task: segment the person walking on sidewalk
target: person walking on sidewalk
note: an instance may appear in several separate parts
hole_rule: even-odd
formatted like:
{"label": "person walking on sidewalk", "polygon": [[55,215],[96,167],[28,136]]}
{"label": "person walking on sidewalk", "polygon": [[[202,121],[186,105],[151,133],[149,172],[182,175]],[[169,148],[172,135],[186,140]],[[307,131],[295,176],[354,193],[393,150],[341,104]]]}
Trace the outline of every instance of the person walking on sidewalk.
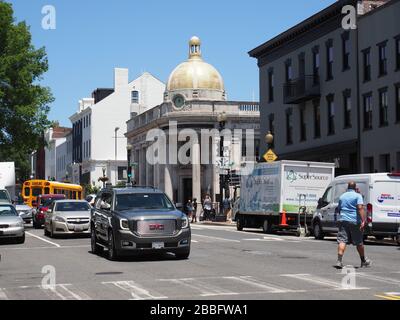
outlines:
{"label": "person walking on sidewalk", "polygon": [[203,202],[204,215],[204,219],[205,221],[209,220],[211,216],[212,206],[212,202],[211,197],[207,194]]}
{"label": "person walking on sidewalk", "polygon": [[186,207],[188,219],[192,219],[194,210],[193,204],[191,200],[188,200],[188,204],[187,202]]}
{"label": "person walking on sidewalk", "polygon": [[232,222],[231,215],[231,202],[228,196],[223,200],[222,205],[223,211],[227,221],[230,222]]}
{"label": "person walking on sidewalk", "polygon": [[344,266],[342,261],[347,245],[353,244],[357,248],[361,261],[361,267],[368,267],[372,264],[371,260],[365,257],[365,250],[363,242],[363,235],[366,223],[366,217],[364,207],[363,199],[362,195],[356,192],[357,188],[355,181],[348,184],[348,191],[341,196],[339,200],[339,205],[336,211],[340,214],[339,221],[339,231],[337,236],[338,248],[338,260],[335,267],[341,270]]}
{"label": "person walking on sidewalk", "polygon": [[193,200],[193,213],[191,223],[197,223],[197,209],[198,203],[197,205],[197,200],[195,197]]}

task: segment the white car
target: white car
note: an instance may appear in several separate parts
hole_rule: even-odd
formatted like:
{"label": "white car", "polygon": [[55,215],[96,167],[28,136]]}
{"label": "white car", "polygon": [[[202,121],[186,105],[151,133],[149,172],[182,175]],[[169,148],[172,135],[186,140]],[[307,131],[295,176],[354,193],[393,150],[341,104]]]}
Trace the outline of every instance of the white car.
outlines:
{"label": "white car", "polygon": [[19,215],[24,221],[24,222],[30,224],[33,218],[33,213],[34,209],[27,205],[22,202],[16,202],[15,205],[15,207]]}
{"label": "white car", "polygon": [[5,238],[9,238],[16,239],[17,243],[21,244],[25,242],[25,234],[24,223],[22,219],[18,214],[15,208],[12,204],[0,203],[0,239]]}
{"label": "white car", "polygon": [[91,208],[87,201],[83,200],[60,200],[54,201],[45,214],[45,219],[44,234],[47,236],[53,237],[57,235],[85,234],[90,235],[90,224]]}

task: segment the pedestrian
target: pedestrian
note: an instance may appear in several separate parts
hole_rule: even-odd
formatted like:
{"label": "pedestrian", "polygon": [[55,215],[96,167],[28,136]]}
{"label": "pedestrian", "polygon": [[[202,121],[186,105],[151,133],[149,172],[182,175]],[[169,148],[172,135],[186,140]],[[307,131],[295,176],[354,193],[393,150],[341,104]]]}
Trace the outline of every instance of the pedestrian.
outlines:
{"label": "pedestrian", "polygon": [[186,206],[186,210],[188,218],[191,219],[193,215],[194,210],[193,205],[191,200],[189,199]]}
{"label": "pedestrian", "polygon": [[233,221],[231,219],[231,202],[228,196],[225,196],[227,197],[223,200],[222,205],[223,211],[227,221],[229,222]]}
{"label": "pedestrian", "polygon": [[372,262],[365,255],[365,250],[363,241],[364,239],[364,231],[366,224],[366,216],[364,208],[363,198],[361,194],[356,192],[357,186],[355,182],[350,182],[348,185],[348,190],[340,197],[337,211],[340,215],[339,220],[339,231],[337,236],[338,248],[338,260],[335,268],[342,269],[344,265],[342,261],[347,246],[352,244],[356,246],[361,260],[361,267],[369,267]]}
{"label": "pedestrian", "polygon": [[211,197],[207,194],[203,202],[204,214],[204,220],[209,220],[211,214],[212,208],[212,204]]}
{"label": "pedestrian", "polygon": [[198,206],[197,202],[197,198],[194,198],[193,201],[193,212],[192,219],[191,223],[197,223],[197,206]]}

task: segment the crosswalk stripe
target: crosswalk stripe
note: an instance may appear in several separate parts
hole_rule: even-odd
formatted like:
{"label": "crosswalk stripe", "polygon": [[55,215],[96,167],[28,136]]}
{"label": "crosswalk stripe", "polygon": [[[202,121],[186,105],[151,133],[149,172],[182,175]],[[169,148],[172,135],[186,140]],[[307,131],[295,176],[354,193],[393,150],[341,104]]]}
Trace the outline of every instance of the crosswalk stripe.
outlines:
{"label": "crosswalk stripe", "polygon": [[188,278],[184,279],[169,279],[159,280],[162,281],[167,281],[172,282],[176,284],[182,285],[194,290],[200,292],[200,296],[205,297],[221,296],[232,295],[239,295],[239,293],[224,290],[224,289],[218,287],[211,284],[206,284],[202,282],[198,279],[191,278]]}
{"label": "crosswalk stripe", "polygon": [[0,300],[8,300],[8,298],[5,292],[4,293],[4,289],[0,289]]}
{"label": "crosswalk stripe", "polygon": [[398,279],[389,278],[367,273],[357,273],[356,275],[358,276],[366,279],[390,284],[400,284],[400,280]]}
{"label": "crosswalk stripe", "polygon": [[132,300],[151,300],[168,299],[168,297],[164,296],[154,296],[147,290],[139,286],[133,281],[117,281],[115,282],[102,282],[102,284],[107,285],[111,284],[129,293],[130,293],[133,298]]}
{"label": "crosswalk stripe", "polygon": [[54,299],[59,300],[57,299],[66,300],[91,300],[91,298],[87,295],[85,293],[79,292],[79,295],[77,292],[73,292],[70,288],[73,286],[70,284],[56,284],[58,285],[50,286],[39,286],[40,289],[48,295],[51,299]]}
{"label": "crosswalk stripe", "polygon": [[291,292],[295,291],[285,288],[273,285],[267,284],[264,282],[258,280],[250,276],[243,276],[239,277],[224,277],[224,279],[227,279],[239,282],[255,287],[265,290],[269,293],[279,293]]}
{"label": "crosswalk stripe", "polygon": [[337,290],[365,290],[370,288],[360,287],[355,287],[353,288],[345,286],[340,282],[339,282],[332,280],[309,274],[284,274],[283,277],[287,277],[296,279],[312,283],[319,285],[326,286],[333,288]]}
{"label": "crosswalk stripe", "polygon": [[211,236],[202,235],[196,234],[192,234],[192,236],[194,236],[208,239],[215,240],[230,242],[240,243],[242,241],[230,239],[217,237]]}

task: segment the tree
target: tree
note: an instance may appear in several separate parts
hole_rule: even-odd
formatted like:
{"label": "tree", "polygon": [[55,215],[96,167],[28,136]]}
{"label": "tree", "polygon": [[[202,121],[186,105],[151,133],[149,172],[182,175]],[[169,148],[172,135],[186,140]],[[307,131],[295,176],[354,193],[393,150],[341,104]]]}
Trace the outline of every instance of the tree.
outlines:
{"label": "tree", "polygon": [[19,172],[20,178],[29,176],[29,154],[38,148],[44,131],[51,125],[47,117],[49,110],[49,105],[54,99],[49,88],[40,86],[39,82],[44,74],[48,69],[48,63],[45,48],[35,49],[31,42],[31,36],[29,28],[25,22],[14,23],[12,4],[0,0],[0,161],[15,161]]}

